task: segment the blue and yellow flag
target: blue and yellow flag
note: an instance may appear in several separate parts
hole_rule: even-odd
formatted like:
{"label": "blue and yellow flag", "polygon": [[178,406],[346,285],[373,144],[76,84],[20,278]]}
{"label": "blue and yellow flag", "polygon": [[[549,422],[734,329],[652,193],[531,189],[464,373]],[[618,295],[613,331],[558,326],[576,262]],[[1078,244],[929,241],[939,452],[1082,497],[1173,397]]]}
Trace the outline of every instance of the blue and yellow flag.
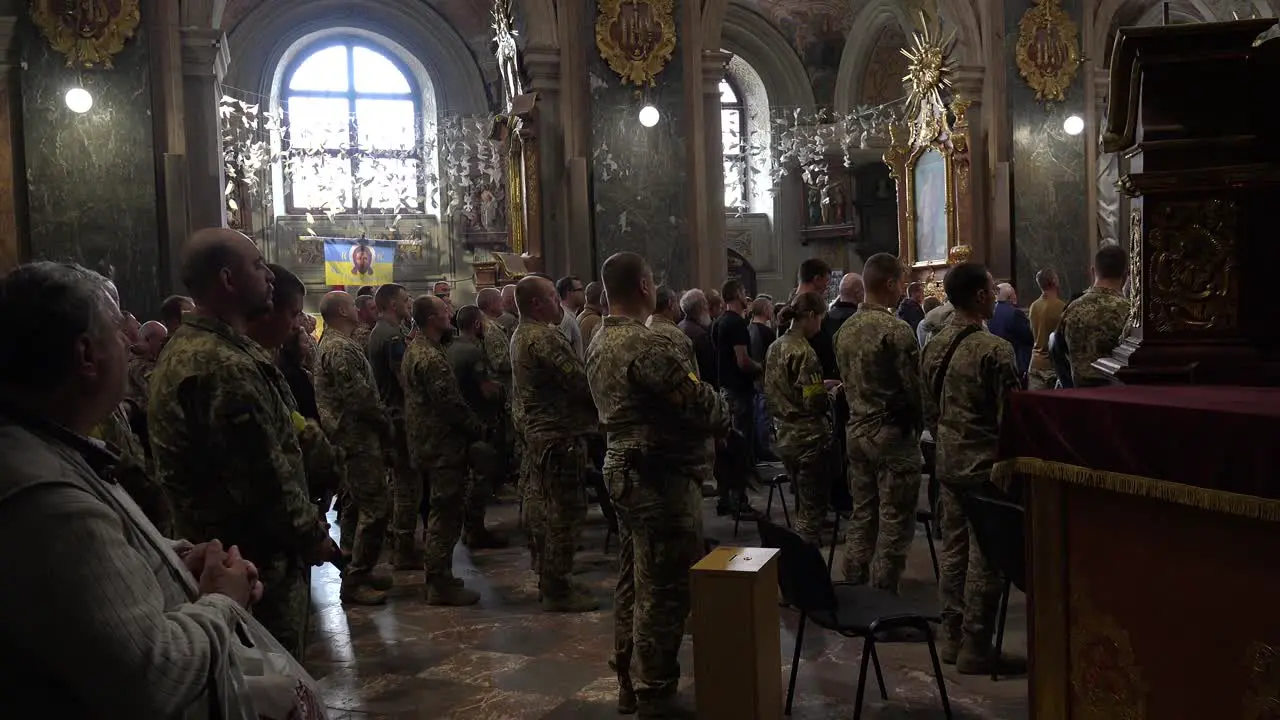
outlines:
{"label": "blue and yellow flag", "polygon": [[325,284],[332,286],[348,286],[379,285],[393,282],[396,243],[388,241],[376,241],[348,238],[320,238],[324,241],[325,257]]}

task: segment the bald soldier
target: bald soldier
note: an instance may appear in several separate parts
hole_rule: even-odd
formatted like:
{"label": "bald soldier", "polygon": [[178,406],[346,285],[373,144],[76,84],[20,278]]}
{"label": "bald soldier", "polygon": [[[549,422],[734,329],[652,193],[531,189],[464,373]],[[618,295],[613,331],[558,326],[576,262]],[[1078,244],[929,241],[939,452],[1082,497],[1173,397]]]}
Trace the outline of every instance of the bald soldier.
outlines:
{"label": "bald soldier", "polygon": [[882,252],[869,258],[863,270],[866,298],[858,312],[843,323],[835,338],[836,357],[849,408],[846,451],[849,465],[848,477],[854,505],[846,536],[844,571],[846,581],[873,586],[896,594],[914,533],[922,460],[919,444],[923,423],[922,395],[919,368],[919,345],[909,324],[894,314],[905,289],[903,268],[896,256]]}
{"label": "bald soldier", "polygon": [[513,467],[515,447],[514,429],[511,418],[512,376],[512,364],[510,352],[510,342],[513,332],[506,329],[500,322],[503,315],[501,292],[494,288],[484,288],[477,295],[477,305],[484,315],[484,331],[481,340],[491,376],[502,386],[502,395],[491,440],[503,460],[505,474]]}
{"label": "bald soldier", "polygon": [[424,561],[427,603],[431,605],[460,606],[476,604],[480,594],[466,588],[452,573],[452,552],[462,533],[469,446],[484,438],[484,426],[463,398],[456,378],[445,355],[442,343],[444,336],[453,334],[450,313],[445,301],[431,295],[423,295],[414,302],[412,315],[419,332],[409,346],[400,365],[400,374],[404,395],[406,432],[415,465],[429,481],[430,505],[427,522]]}
{"label": "bald soldier", "polygon": [[714,390],[691,373],[686,350],[644,326],[656,307],[656,290],[651,269],[640,255],[623,251],[606,260],[601,272],[610,304],[610,316],[605,318],[587,356],[587,373],[601,424],[608,429],[604,474],[619,519],[620,567],[615,599],[615,654],[612,662],[620,681],[619,712],[639,711],[640,717],[693,718],[695,713],[678,705],[676,694],[680,673],[678,654],[689,609],[689,577],[695,533],[693,496],[688,487],[705,479],[696,469],[705,462],[709,438],[726,436],[730,428],[727,408]]}
{"label": "bald soldier", "polygon": [[584,293],[585,304],[579,313],[577,319],[582,335],[584,348],[589,347],[599,329],[602,319],[605,314],[603,284],[598,281],[593,281],[586,286]]}
{"label": "bald soldier", "polygon": [[197,542],[219,539],[227,546],[236,545],[257,563],[266,591],[254,614],[295,657],[304,652],[309,606],[308,567],[328,561],[338,552],[316,507],[309,498],[298,434],[303,424],[288,386],[268,353],[245,334],[251,321],[270,310],[274,277],[253,241],[236,231],[221,228],[197,231],[183,249],[181,278],[197,305],[171,339],[152,376],[149,409],[150,439],[159,479],[171,494],[179,536]]}
{"label": "bald soldier", "polygon": [[378,312],[372,288],[368,294],[357,296],[354,300],[357,321],[357,325],[351,334],[351,339],[360,347],[362,352],[367,353],[370,337],[378,318]]}
{"label": "bald soldier", "polygon": [[384,450],[392,440],[390,423],[381,402],[366,353],[352,337],[360,323],[355,300],[346,292],[334,291],[323,296],[319,308],[325,329],[318,346],[315,380],[317,402],[322,426],[332,443],[344,451],[346,470],[342,490],[347,501],[341,520],[344,541],[350,538],[351,558],[344,570],[340,596],[344,602],[365,605],[385,603],[385,592],[391,585],[389,577],[374,574],[386,534],[389,513]]}
{"label": "bald soldier", "polygon": [[587,510],[581,488],[587,463],[586,436],[595,431],[596,411],[582,361],[557,327],[559,299],[554,285],[549,279],[533,276],[520,280],[516,294],[521,319],[511,342],[511,357],[514,373],[513,387],[522,412],[522,423],[529,460],[528,488],[536,506],[540,506],[532,529],[542,607],[551,612],[588,612],[597,609],[600,603],[570,581],[578,530]]}
{"label": "bald soldier", "polygon": [[518,310],[516,302],[516,287],[513,283],[503,287],[501,291],[502,307],[502,314],[499,321],[509,336],[513,335],[518,322]]}

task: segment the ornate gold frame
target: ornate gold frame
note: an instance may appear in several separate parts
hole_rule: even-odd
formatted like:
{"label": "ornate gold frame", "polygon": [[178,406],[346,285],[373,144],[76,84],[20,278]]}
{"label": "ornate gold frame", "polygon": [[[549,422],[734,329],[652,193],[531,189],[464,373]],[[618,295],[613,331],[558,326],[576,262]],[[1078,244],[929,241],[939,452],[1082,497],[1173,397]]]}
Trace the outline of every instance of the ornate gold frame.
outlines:
{"label": "ornate gold frame", "polygon": [[[1081,62],[1079,50],[1079,37],[1076,24],[1061,7],[1058,0],[1034,0],[1034,4],[1025,11],[1019,23],[1019,33],[1015,48],[1015,59],[1020,74],[1035,92],[1037,101],[1064,101],[1066,90],[1074,80]],[[1056,66],[1037,65],[1031,58],[1031,49],[1039,45],[1037,56],[1044,57],[1046,53],[1053,55],[1057,60]],[[1042,44],[1038,40],[1041,32],[1046,40]]]}
{"label": "ornate gold frame", "polygon": [[[40,30],[55,51],[66,55],[68,67],[76,66],[90,68],[100,64],[109,69],[113,67],[113,56],[123,50],[127,40],[133,36],[140,22],[139,0],[118,0],[119,11],[111,15],[109,4],[105,2],[86,4],[93,12],[91,17],[81,17],[80,13],[68,12],[66,8],[80,4],[66,0],[31,0],[30,11],[33,22]],[[75,27],[68,23],[79,23],[80,27]],[[104,15],[97,10],[106,10]]]}
{"label": "ornate gold frame", "polygon": [[[676,45],[676,30],[673,14],[673,0],[599,0],[595,30],[596,44],[601,56],[613,70],[619,74],[624,82],[640,86],[655,86],[657,76],[671,59]],[[661,36],[652,50],[642,56],[637,56],[614,40],[610,29],[619,21],[623,5],[648,6]]]}

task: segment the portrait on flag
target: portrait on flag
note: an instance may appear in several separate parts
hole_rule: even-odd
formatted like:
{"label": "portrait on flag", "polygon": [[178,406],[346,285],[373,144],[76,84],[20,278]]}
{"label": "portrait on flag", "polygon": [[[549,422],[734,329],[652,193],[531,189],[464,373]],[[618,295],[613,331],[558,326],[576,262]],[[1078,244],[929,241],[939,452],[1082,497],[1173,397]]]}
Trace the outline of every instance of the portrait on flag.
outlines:
{"label": "portrait on flag", "polygon": [[325,256],[325,284],[332,286],[380,285],[393,282],[395,254],[395,242],[347,238],[321,238],[324,244]]}

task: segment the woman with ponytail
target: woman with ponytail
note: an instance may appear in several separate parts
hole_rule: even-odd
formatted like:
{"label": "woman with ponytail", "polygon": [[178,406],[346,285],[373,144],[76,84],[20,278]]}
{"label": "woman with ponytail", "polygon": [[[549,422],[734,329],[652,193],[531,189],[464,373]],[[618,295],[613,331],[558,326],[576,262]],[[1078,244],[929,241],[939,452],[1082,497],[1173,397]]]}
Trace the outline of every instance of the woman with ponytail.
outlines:
{"label": "woman with ponytail", "polygon": [[829,397],[820,362],[808,339],[820,332],[826,309],[824,299],[815,292],[797,294],[778,316],[780,326],[789,327],[770,347],[766,358],[764,388],[768,410],[774,419],[777,433],[777,448],[789,476],[797,489],[796,531],[807,541],[816,545],[829,502],[829,493],[825,477],[826,457],[832,433],[828,419]]}

